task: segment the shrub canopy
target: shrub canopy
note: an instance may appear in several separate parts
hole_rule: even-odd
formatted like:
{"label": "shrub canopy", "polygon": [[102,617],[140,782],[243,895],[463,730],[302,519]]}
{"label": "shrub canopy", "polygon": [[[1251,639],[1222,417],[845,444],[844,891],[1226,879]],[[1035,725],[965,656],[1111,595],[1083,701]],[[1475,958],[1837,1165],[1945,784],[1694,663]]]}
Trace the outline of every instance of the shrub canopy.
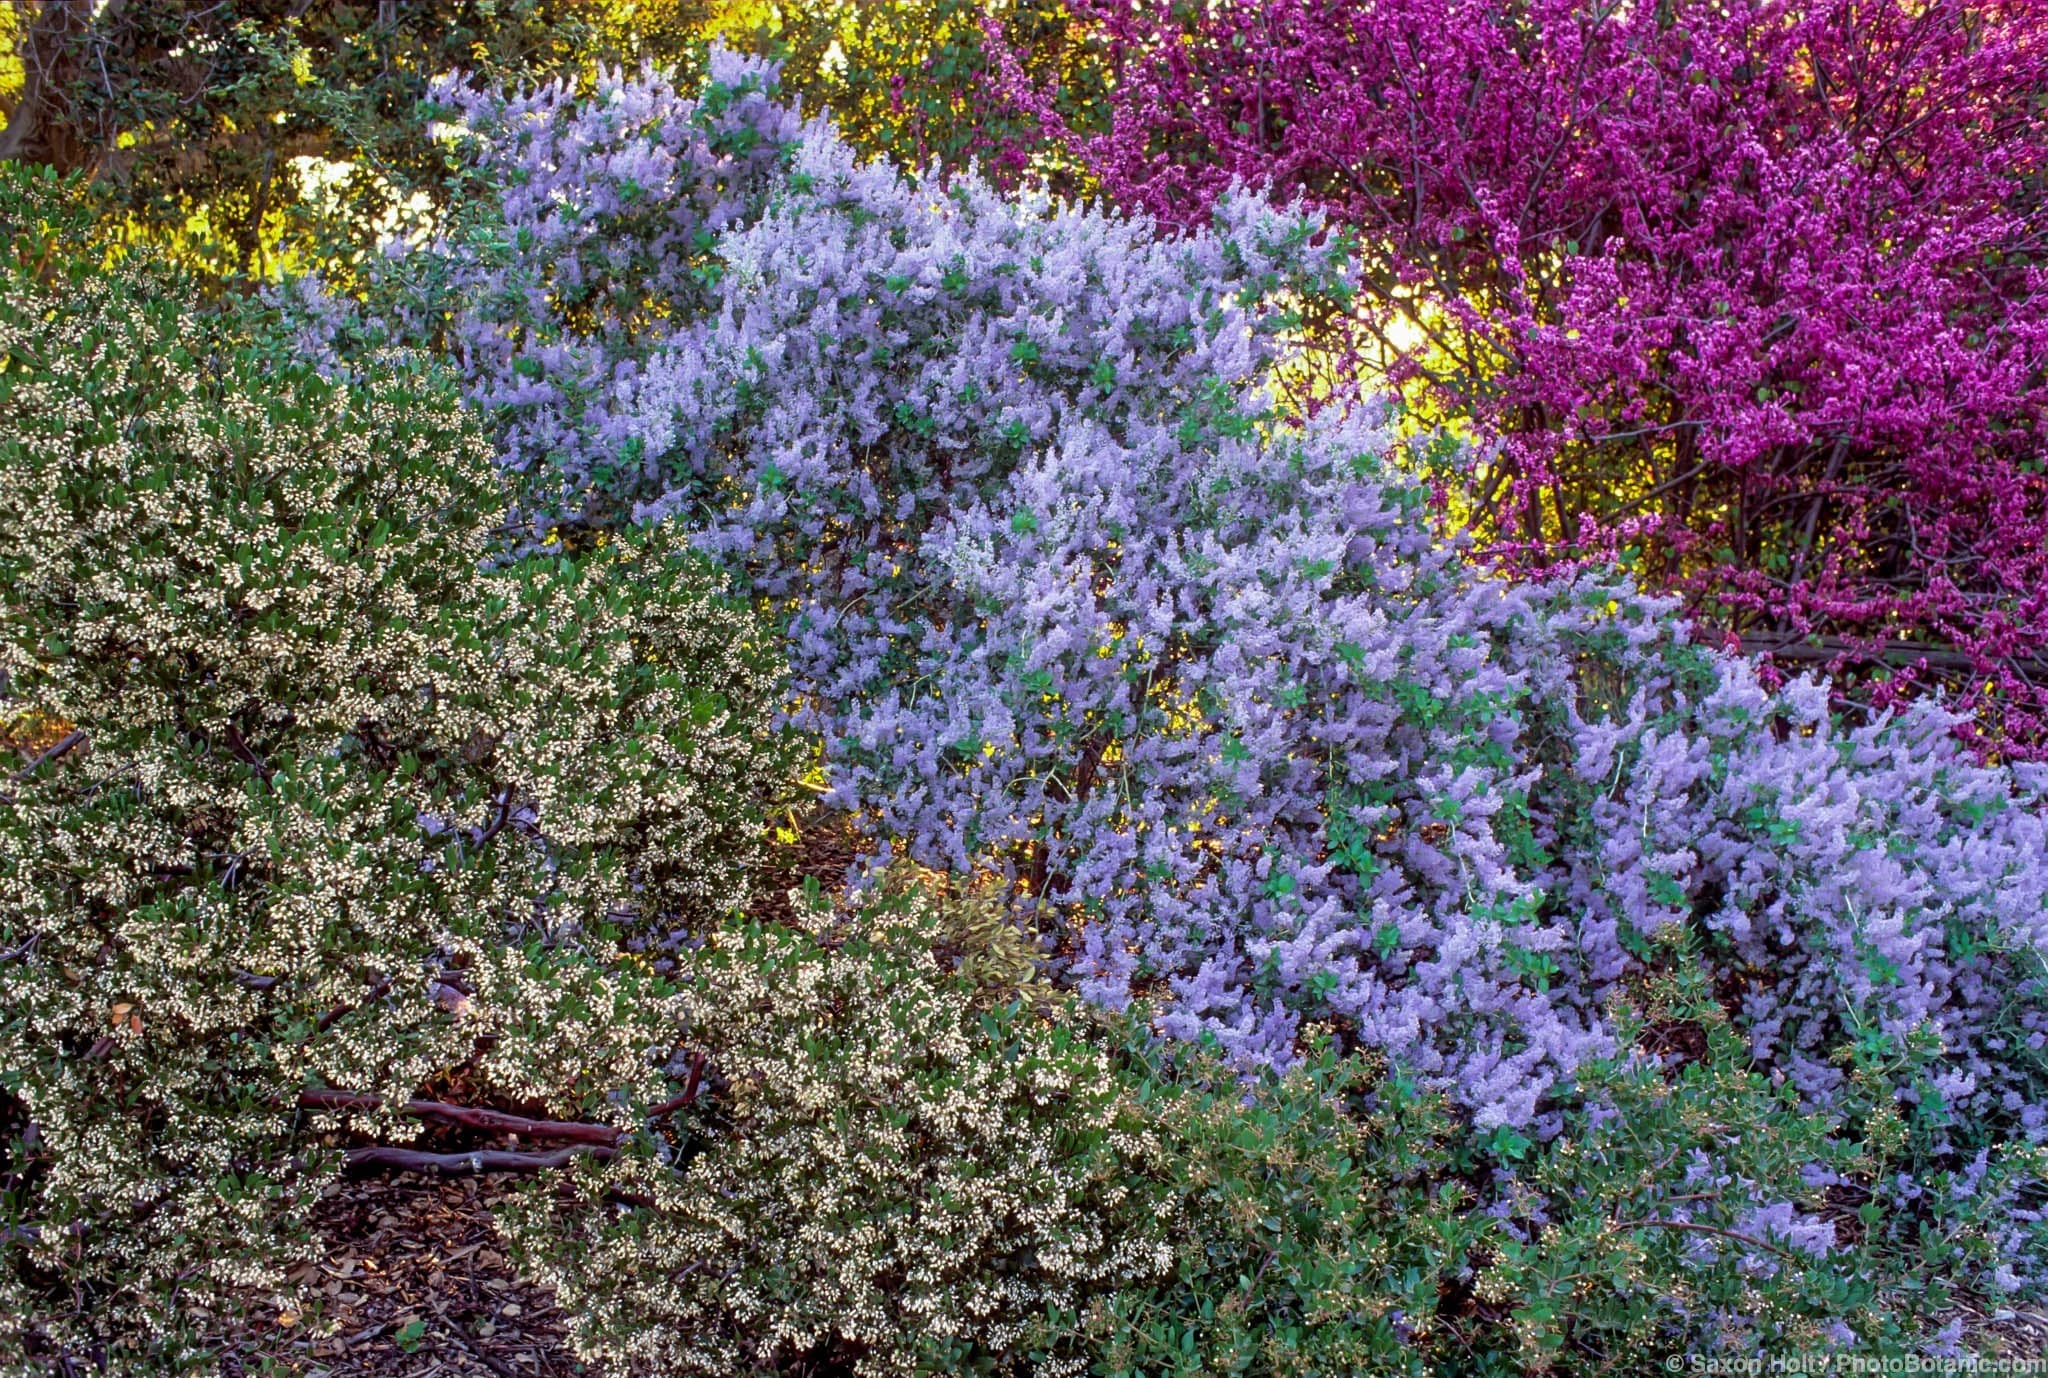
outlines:
{"label": "shrub canopy", "polygon": [[[508,1223],[530,1265],[575,1298],[582,1347],[601,1362],[715,1372],[801,1363],[972,1371],[1605,1367],[1690,1350],[1898,1339],[1868,1279],[1910,1274],[1908,1311],[2045,1286],[2048,771],[1973,763],[1934,704],[1847,727],[1812,681],[1769,691],[1749,664],[1695,646],[1672,606],[1605,575],[1511,583],[1433,535],[1424,476],[1444,452],[1400,444],[1377,404],[1308,386],[1287,347],[1307,319],[1355,300],[1354,249],[1316,217],[1235,195],[1197,232],[873,165],[778,101],[773,68],[720,53],[695,93],[656,73],[513,96],[451,81],[478,201],[441,239],[393,255],[356,300],[297,284],[289,343],[260,315],[196,315],[184,280],[106,255],[50,194],[11,199],[0,338],[0,650],[13,769],[0,804],[4,1300],[28,1318],[18,1350],[197,1365],[208,1317],[304,1257],[307,1196],[367,1137],[405,1139],[418,1091],[581,1120],[587,1152]],[[787,780],[799,729],[867,843],[855,893],[776,926],[737,919],[762,820]],[[1028,975],[1035,950],[1058,977],[1121,1015],[1101,1020]],[[899,852],[953,876],[906,894]],[[452,382],[410,350],[446,349]]]}
{"label": "shrub canopy", "polygon": [[[144,266],[49,254],[62,237],[90,238],[50,197],[8,186],[9,257],[0,307],[0,656],[7,740],[21,763],[0,790],[0,1113],[7,1139],[0,1221],[12,1232],[0,1297],[47,1352],[119,1335],[174,1363],[193,1312],[239,1288],[278,1286],[282,1267],[304,1254],[305,1211],[333,1167],[332,1117],[302,1111],[298,1093],[323,1086],[401,1102],[457,1073],[504,1100],[620,1124],[670,1091],[652,1049],[677,1037],[674,1006],[646,965],[612,965],[616,942],[743,906],[762,817],[791,770],[785,739],[768,727],[781,672],[747,611],[719,598],[717,578],[660,531],[622,537],[587,558],[486,563],[504,499],[481,436],[433,373],[389,359],[370,384],[327,383],[225,320],[193,314],[187,282]],[[402,1138],[418,1128],[385,1115],[379,1128]]]}
{"label": "shrub canopy", "polygon": [[[578,1163],[574,1192],[537,1186],[506,1222],[524,1266],[561,1289],[579,1350],[615,1371],[717,1375],[831,1368],[862,1374],[1137,1375],[1163,1372],[1310,1375],[1603,1371],[1685,1352],[1745,1352],[1760,1344],[1892,1348],[1920,1331],[1919,1316],[1868,1304],[1898,1264],[1885,1231],[1844,1231],[1824,1214],[1830,1189],[1883,1167],[1748,1064],[1746,1048],[1695,972],[1641,990],[1641,1010],[1614,1010],[1630,1044],[1654,1016],[1698,1032],[1698,1055],[1682,1068],[1631,1055],[1584,1066],[1586,1095],[1543,1147],[1519,1137],[1484,1146],[1446,1098],[1315,1035],[1287,1074],[1244,1082],[1221,1057],[1054,996],[1037,1005],[972,974],[987,953],[978,895],[899,862],[844,905],[801,894],[790,926],[729,926],[680,958],[693,1041],[717,1087],[669,1136],[639,1136],[614,1159]],[[2042,1167],[2040,1154],[1953,1182],[1937,1268],[1982,1265],[1995,1254],[2015,1185]],[[1938,1270],[1923,1306],[1947,1300]]]}
{"label": "shrub canopy", "polygon": [[[1472,528],[1525,570],[1634,550],[1645,575],[1688,596],[1707,621],[1799,662],[1859,653],[1948,682],[1986,715],[1965,729],[2009,751],[2044,742],[2048,491],[2042,424],[2048,401],[2048,263],[2041,254],[2048,181],[2048,21],[2039,5],[1991,0],[1753,0],[1588,6],[1573,0],[1388,0],[1363,6],[1319,0],[1114,4],[1077,5],[1118,75],[1071,134],[1044,78],[1009,67],[1010,91],[1119,203],[1192,229],[1241,183],[1309,198],[1362,239],[1360,308],[1331,323],[1362,328],[1365,362],[1428,413],[1472,426],[1487,447],[1450,477]],[[1036,36],[1019,27],[996,46],[1023,58]]]}

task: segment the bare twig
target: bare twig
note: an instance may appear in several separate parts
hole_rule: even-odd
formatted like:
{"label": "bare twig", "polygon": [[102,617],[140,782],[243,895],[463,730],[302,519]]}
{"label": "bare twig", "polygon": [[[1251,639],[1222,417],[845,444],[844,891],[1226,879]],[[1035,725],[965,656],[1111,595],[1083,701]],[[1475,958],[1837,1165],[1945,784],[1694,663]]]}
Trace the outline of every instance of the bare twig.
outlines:
{"label": "bare twig", "polygon": [[481,1338],[474,1338],[466,1332],[466,1327],[454,1316],[443,1318],[448,1322],[450,1335],[468,1352],[501,1378],[516,1378],[515,1374],[504,1363],[482,1349]]}
{"label": "bare twig", "polygon": [[435,1153],[385,1146],[374,1146],[348,1150],[344,1159],[350,1172],[409,1171],[445,1176],[492,1172],[523,1173],[551,1170],[565,1166],[585,1153],[600,1158],[613,1157],[614,1150],[578,1144],[544,1153],[492,1150],[446,1153]]}
{"label": "bare twig", "polygon": [[348,1350],[379,1336],[389,1329],[389,1322],[379,1322],[341,1340],[342,1349]]}
{"label": "bare twig", "polygon": [[[1842,658],[1850,660],[1874,660],[1896,665],[1910,665],[1924,660],[1930,668],[1974,672],[1980,666],[1979,658],[1964,652],[1916,643],[1893,642],[1874,649],[1840,637],[1776,637],[1765,633],[1739,637],[1740,649],[1748,655],[1770,654],[1774,659],[1792,662],[1823,664]],[[2009,665],[2016,669],[2038,673],[2048,672],[2048,658],[2028,656],[1985,656],[1980,663]]]}
{"label": "bare twig", "polygon": [[381,998],[390,988],[391,982],[389,976],[379,976],[372,985],[364,1000],[358,1004],[344,1004],[336,1006],[321,1015],[315,1023],[315,1031],[324,1033],[338,1020],[358,1008],[360,1004],[367,1004]]}
{"label": "bare twig", "polygon": [[29,762],[12,773],[9,780],[17,782],[32,774],[43,765],[68,753],[85,740],[87,734],[81,729],[74,729],[34,757]]}
{"label": "bare twig", "polygon": [[1799,1261],[1799,1255],[1772,1243],[1720,1227],[1691,1222],[1646,1218],[1616,1223],[1613,1228],[1618,1231],[1642,1228],[1661,1228],[1707,1234],[1726,1238],[1753,1248],[1765,1250],[1791,1260]]}
{"label": "bare twig", "polygon": [[[0,1232],[0,1243],[13,1242],[33,1244],[41,1241],[46,1229],[40,1225],[31,1224],[8,1227]],[[71,1222],[63,1227],[59,1233],[79,1238],[89,1232],[88,1222],[80,1220]]]}
{"label": "bare twig", "polygon": [[473,845],[480,846],[493,838],[506,827],[512,816],[512,791],[507,788],[500,792],[496,817],[488,826],[474,836]]}
{"label": "bare twig", "polygon": [[233,755],[252,767],[267,785],[275,772],[249,743],[237,726],[229,724],[225,736],[225,744]]}

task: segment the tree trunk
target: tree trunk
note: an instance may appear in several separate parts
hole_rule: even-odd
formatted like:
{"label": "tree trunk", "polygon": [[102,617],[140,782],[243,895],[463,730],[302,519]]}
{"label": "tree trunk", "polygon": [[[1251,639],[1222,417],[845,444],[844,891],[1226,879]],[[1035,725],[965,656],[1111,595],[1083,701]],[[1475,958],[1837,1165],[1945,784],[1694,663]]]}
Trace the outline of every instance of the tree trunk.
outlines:
{"label": "tree trunk", "polygon": [[103,27],[118,18],[125,0],[106,0],[96,15],[93,0],[14,0],[25,84],[0,136],[0,161],[30,161],[48,164],[65,173],[93,168],[101,151],[97,142],[79,138],[64,118],[69,108],[69,89],[82,73],[87,38],[96,25]]}

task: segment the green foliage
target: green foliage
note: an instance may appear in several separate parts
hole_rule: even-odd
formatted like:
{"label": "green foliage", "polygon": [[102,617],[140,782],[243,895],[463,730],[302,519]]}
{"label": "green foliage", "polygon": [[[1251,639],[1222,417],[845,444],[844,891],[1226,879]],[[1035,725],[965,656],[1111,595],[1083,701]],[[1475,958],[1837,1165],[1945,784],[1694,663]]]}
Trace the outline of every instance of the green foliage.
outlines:
{"label": "green foliage", "polygon": [[511,1226],[524,1266],[562,1289],[580,1350],[608,1371],[726,1374],[839,1364],[859,1372],[1339,1375],[1632,1371],[1674,1355],[1782,1347],[1902,1353],[1948,1299],[1847,1209],[1883,1166],[1750,1067],[1742,1040],[1695,974],[1662,979],[1613,1015],[1630,1049],[1586,1068],[1565,1109],[1540,1134],[1475,1130],[1445,1099],[1326,1039],[1286,1075],[1248,1083],[1218,1056],[1054,999],[996,1006],[960,959],[961,933],[986,931],[974,898],[899,864],[862,898],[836,909],[809,896],[798,928],[731,926],[683,962],[689,1046],[712,1070],[707,1096],[668,1137],[646,1136],[616,1162],[579,1167],[575,1209],[552,1189],[536,1190]]}
{"label": "green foliage", "polygon": [[597,55],[615,5],[603,0],[333,0],[315,5],[277,0],[180,0],[82,5],[66,0],[14,0],[14,26],[0,41],[28,75],[9,91],[0,74],[0,155],[93,175],[106,212],[138,238],[173,248],[189,263],[216,272],[264,274],[286,263],[360,254],[403,221],[443,199],[448,164],[431,128],[425,96],[431,78],[457,66],[489,79],[534,80],[574,71]]}
{"label": "green foliage", "polygon": [[[484,443],[440,379],[396,360],[366,386],[329,383],[249,342],[245,323],[194,314],[191,282],[143,263],[113,269],[62,198],[15,180],[0,188],[0,224],[22,253],[0,269],[0,728],[14,760],[0,795],[0,1306],[0,1366],[110,1347],[118,1371],[159,1371],[203,1362],[203,1317],[241,1295],[283,1292],[284,1268],[307,1255],[306,1209],[336,1164],[333,1117],[297,1109],[299,1091],[321,1085],[401,1100],[458,1071],[481,1096],[624,1125],[631,1106],[673,1093],[653,1049],[675,1033],[676,997],[643,963],[618,961],[619,940],[741,907],[762,820],[791,772],[789,747],[769,726],[780,674],[749,613],[723,600],[703,567],[659,533],[615,541],[577,560],[489,561],[504,501]],[[379,1114],[371,1127],[402,1139],[418,1126]]]}
{"label": "green foliage", "polygon": [[717,7],[704,26],[726,42],[781,61],[781,89],[801,97],[807,111],[829,111],[846,140],[865,155],[887,158],[900,167],[961,169],[976,161],[1001,180],[1022,169],[1014,153],[1035,134],[1027,116],[994,95],[1001,74],[986,49],[986,23],[994,19],[1021,53],[1038,85],[1055,91],[1058,108],[1074,127],[1088,127],[1105,93],[1108,71],[1097,30],[1062,0],[918,0],[886,5],[861,4],[852,0],[742,0]]}
{"label": "green foliage", "polygon": [[1042,968],[1039,942],[1021,925],[1005,888],[988,876],[966,878],[933,871],[899,860],[880,874],[874,882],[882,899],[902,902],[931,917],[938,955],[983,999],[1003,1003],[1020,1000],[1040,1003],[1053,998],[1053,989]]}
{"label": "green foliage", "polygon": [[1163,1190],[1187,1211],[1174,1274],[1163,1286],[1127,1288],[1079,1319],[1100,1355],[1094,1371],[1107,1375],[1194,1373],[1330,1374],[1423,1371],[1424,1350],[1412,1341],[1427,1329],[1444,1282],[1462,1265],[1487,1227],[1464,1214],[1471,1192],[1447,1177],[1454,1162],[1453,1123],[1442,1104],[1388,1079],[1364,1059],[1340,1056],[1327,1044],[1283,1078],[1266,1078],[1249,1091],[1220,1059],[1138,1038],[1126,1049],[1135,1093],[1168,1145]]}
{"label": "green foliage", "polygon": [[1633,1054],[1589,1066],[1546,1142],[1508,1130],[1476,1133],[1439,1098],[1325,1043],[1287,1075],[1251,1088],[1201,1054],[1131,1044],[1132,1088],[1163,1151],[1165,1193],[1185,1209],[1176,1272],[1166,1285],[1126,1288],[1082,1318],[1103,1375],[1258,1374],[1633,1372],[1673,1355],[1773,1348],[1897,1352],[1936,1304],[1918,1298],[1922,1284],[1842,1229],[1837,1249],[1818,1257],[1755,1222],[1765,1202],[1821,1211],[1829,1200],[1801,1167],[1828,1161],[1867,1185],[1873,1164],[1830,1138],[1831,1122],[1801,1112],[1794,1094],[1751,1071],[1740,1038],[1696,979],[1684,976],[1645,990],[1640,1011],[1615,1010],[1618,1025],[1645,1045],[1676,1035],[1691,1051],[1666,1058]]}
{"label": "green foliage", "polygon": [[[134,239],[167,248],[209,274],[268,276],[285,268],[343,277],[384,239],[445,211],[462,195],[427,96],[432,79],[452,69],[515,87],[561,78],[585,82],[600,65],[650,62],[694,72],[713,37],[784,62],[784,85],[815,111],[831,111],[857,147],[905,165],[999,163],[1032,132],[989,97],[996,74],[986,53],[980,0],[927,0],[882,6],[835,0],[632,0],[410,0],[404,5],[355,0],[313,5],[247,0],[82,6],[65,0],[16,0],[0,9],[0,156],[93,174],[102,212]],[[1105,91],[1098,39],[1059,2],[1011,0],[992,9],[1072,122],[1083,127]]]}

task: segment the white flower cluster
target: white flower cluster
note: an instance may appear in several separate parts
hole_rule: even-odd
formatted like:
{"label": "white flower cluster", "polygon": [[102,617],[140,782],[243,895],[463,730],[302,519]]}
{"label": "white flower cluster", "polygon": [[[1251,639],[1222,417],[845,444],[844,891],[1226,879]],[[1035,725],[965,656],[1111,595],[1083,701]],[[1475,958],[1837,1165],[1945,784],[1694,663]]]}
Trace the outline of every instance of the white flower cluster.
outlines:
{"label": "white flower cluster", "polygon": [[976,1361],[1012,1371],[1072,1372],[1046,1324],[1124,1286],[1156,1280],[1172,1267],[1174,1215],[1146,1187],[1163,1147],[1098,1045],[1065,1015],[1013,1003],[992,1008],[954,968],[960,932],[980,927],[972,903],[938,898],[928,878],[897,875],[847,908],[809,912],[806,929],[727,929],[689,958],[685,987],[690,1042],[719,1074],[715,1109],[696,1119],[680,1152],[647,1151],[584,1169],[619,1209],[569,1232],[543,1197],[512,1227],[534,1268],[560,1289],[585,1355],[620,1371],[723,1375],[802,1358],[848,1362],[861,1374],[968,1370]]}
{"label": "white flower cluster", "polygon": [[[481,1096],[629,1125],[631,1108],[672,1094],[649,1049],[677,1037],[681,1010],[646,962],[619,961],[621,942],[740,906],[766,808],[791,775],[786,745],[767,725],[781,683],[775,656],[700,564],[661,537],[615,541],[580,559],[487,560],[505,499],[485,446],[448,388],[403,368],[369,383],[330,383],[268,357],[224,321],[197,315],[178,286],[129,269],[48,286],[15,276],[0,287],[0,900],[0,1136],[25,1146],[0,1181],[1,1277],[0,1370],[26,1345],[59,1355],[111,1350],[117,1371],[154,1371],[194,1343],[192,1318],[254,1288],[282,1288],[288,1266],[309,1253],[304,1214],[334,1159],[338,1117],[296,1107],[307,1086],[406,1098],[459,1070]],[[352,1131],[405,1140],[419,1126],[389,1113],[358,1117]]]}

